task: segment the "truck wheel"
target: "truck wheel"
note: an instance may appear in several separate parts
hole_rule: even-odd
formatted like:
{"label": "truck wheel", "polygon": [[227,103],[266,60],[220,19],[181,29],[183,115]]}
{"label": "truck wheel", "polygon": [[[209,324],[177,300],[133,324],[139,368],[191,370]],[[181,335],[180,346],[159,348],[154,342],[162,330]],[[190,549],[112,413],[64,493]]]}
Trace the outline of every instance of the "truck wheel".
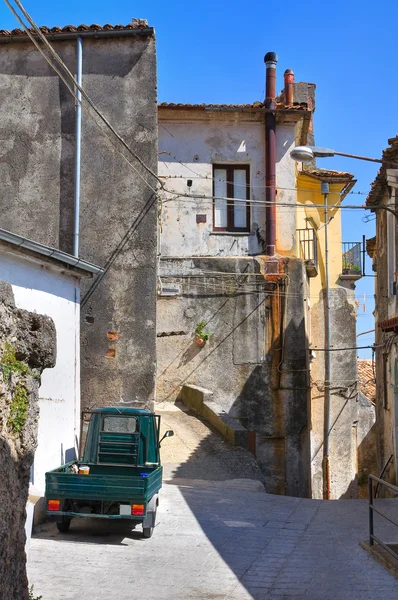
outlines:
{"label": "truck wheel", "polygon": [[59,531],[63,533],[67,533],[69,531],[71,520],[70,518],[64,518],[62,521],[58,521],[56,524]]}
{"label": "truck wheel", "polygon": [[143,537],[146,538],[150,538],[152,535],[154,530],[154,526],[156,521],[156,508],[155,510],[152,522],[153,526],[151,527],[143,527]]}
{"label": "truck wheel", "polygon": [[150,538],[152,536],[154,528],[152,527],[148,528],[143,528],[143,537],[146,538]]}

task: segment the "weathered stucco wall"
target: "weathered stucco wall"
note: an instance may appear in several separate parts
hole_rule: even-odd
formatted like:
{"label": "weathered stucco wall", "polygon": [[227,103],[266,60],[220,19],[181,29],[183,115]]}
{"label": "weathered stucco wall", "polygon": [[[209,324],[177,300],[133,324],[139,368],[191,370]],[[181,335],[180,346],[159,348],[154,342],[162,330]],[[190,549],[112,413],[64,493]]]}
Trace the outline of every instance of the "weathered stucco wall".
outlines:
{"label": "weathered stucco wall", "polygon": [[357,496],[361,498],[366,498],[369,496],[368,487],[368,475],[372,474],[377,476],[381,475],[377,463],[377,455],[376,451],[377,443],[376,416],[375,404],[361,392],[358,395],[358,424],[356,433],[357,441],[357,450],[358,476],[356,481],[357,487]]}
{"label": "weathered stucco wall", "polygon": [[1,597],[11,599],[28,600],[29,596],[26,572],[25,531],[26,507],[29,489],[29,476],[37,443],[37,429],[39,410],[38,392],[43,369],[53,367],[56,361],[56,334],[54,325],[51,319],[36,312],[31,312],[16,308],[10,283],[0,281],[0,359],[1,363],[0,384],[0,463],[1,467],[0,486],[0,537],[1,541],[0,566]]}
{"label": "weathered stucco wall", "polygon": [[[352,281],[342,279],[342,235],[340,203],[344,182],[329,185],[328,205],[337,206],[328,210],[328,251],[330,296],[331,354],[331,425],[329,454],[331,478],[331,494],[333,498],[348,497],[357,497],[358,492],[359,448],[363,441],[372,426],[365,409],[359,402],[358,391],[358,378],[356,350],[343,350],[357,346],[356,325],[355,286]],[[297,229],[311,227],[315,230],[317,242],[317,275],[308,279],[309,314],[308,325],[309,344],[314,350],[311,366],[311,447],[312,497],[323,498],[323,479],[322,462],[324,450],[324,426],[325,412],[324,383],[327,340],[325,336],[325,229],[324,198],[321,192],[321,181],[310,177],[301,172],[298,179],[298,201],[302,207],[297,212]],[[369,430],[365,431],[368,424]]]}
{"label": "weathered stucco wall", "polygon": [[[302,262],[293,259],[286,262],[284,275],[271,282],[264,279],[264,259],[240,258],[218,258],[162,259],[161,266],[162,283],[180,290],[174,297],[158,297],[158,375],[157,396],[159,401],[176,399],[184,382],[202,387],[214,392],[214,401],[249,430],[256,433],[256,455],[265,476],[267,491],[306,497],[309,492],[309,436],[307,424],[308,388],[306,377],[306,338],[304,318],[304,272]],[[204,319],[210,338],[204,348],[197,348],[194,338],[195,324]]]}
{"label": "weathered stucco wall", "polygon": [[[397,475],[398,465],[397,461],[398,403],[398,354],[394,332],[383,332],[378,324],[397,315],[397,304],[396,297],[392,293],[391,281],[389,281],[389,260],[391,260],[391,251],[389,259],[389,246],[392,242],[391,237],[388,232],[388,212],[379,209],[376,213],[376,247],[373,256],[373,266],[376,273],[375,286],[375,320],[376,368],[376,420],[377,442],[377,457],[379,474],[383,471],[383,478],[394,484],[398,481]],[[391,205],[395,197],[386,191],[382,203]],[[396,241],[398,238],[398,224],[395,218],[395,231]],[[398,245],[395,241],[396,253],[398,250]],[[398,256],[396,256],[396,266],[398,263]],[[391,190],[392,194],[396,190]]]}
{"label": "weathered stucco wall", "polygon": [[[156,207],[153,193],[85,116],[83,112],[81,183],[80,250],[81,257],[107,268],[95,285],[86,282],[82,287],[82,402],[84,407],[153,397],[155,370]],[[28,43],[11,43],[0,45],[0,137],[2,141],[0,172],[3,183],[0,190],[0,205],[3,215],[2,227],[69,252],[72,247],[73,224],[74,100],[38,52]],[[83,39],[83,87],[132,148],[153,171],[157,171],[157,116],[155,39],[151,36],[132,36],[120,38]],[[55,48],[72,72],[76,73],[76,40],[54,42]]]}
{"label": "weathered stucco wall", "polygon": [[[358,380],[356,350],[333,351],[333,348],[356,348],[356,316],[354,291],[336,287],[331,289],[329,298],[330,308],[331,377],[330,446],[331,498],[356,497],[355,483],[358,470],[357,455],[357,427],[360,416],[358,404]],[[324,296],[321,292],[318,301],[312,304],[311,326],[311,340],[316,356],[312,362],[311,369],[312,391],[311,414],[311,452],[312,474],[312,495],[316,498],[323,498],[323,485],[322,466],[324,435],[324,400],[325,352],[316,348],[326,349],[325,328]]]}
{"label": "weathered stucco wall", "polygon": [[79,341],[80,319],[79,303],[80,283],[78,277],[40,263],[36,263],[29,257],[14,255],[0,248],[0,279],[7,282],[11,285],[17,308],[44,314],[52,319],[56,333],[56,351],[57,359],[55,368],[43,372],[39,394],[39,402],[40,414],[38,436],[38,446],[35,454],[33,484],[34,494],[44,495],[46,471],[56,468],[67,458],[73,459],[80,431],[80,350]]}
{"label": "weathered stucco wall", "polygon": [[[204,256],[242,256],[262,253],[265,227],[265,211],[262,203],[265,199],[265,170],[264,125],[261,115],[253,122],[253,116],[243,113],[216,115],[206,114],[200,122],[190,121],[190,114],[178,112],[177,117],[170,110],[168,115],[160,108],[159,147],[159,174],[166,179],[166,188],[175,192],[193,196],[188,198],[165,193],[162,215],[161,252],[165,257]],[[213,164],[230,164],[250,165],[251,221],[250,233],[213,232]],[[295,124],[277,126],[277,181],[281,188],[278,192],[278,198],[281,202],[295,204],[296,200],[295,184],[296,180],[294,163],[288,153],[294,145]],[[277,212],[277,252],[296,254],[295,236],[296,232],[295,212],[286,207],[278,207]],[[196,215],[205,215],[205,222],[196,223]],[[206,196],[211,199],[194,198],[195,194]],[[187,184],[189,179],[192,183],[191,188]]]}

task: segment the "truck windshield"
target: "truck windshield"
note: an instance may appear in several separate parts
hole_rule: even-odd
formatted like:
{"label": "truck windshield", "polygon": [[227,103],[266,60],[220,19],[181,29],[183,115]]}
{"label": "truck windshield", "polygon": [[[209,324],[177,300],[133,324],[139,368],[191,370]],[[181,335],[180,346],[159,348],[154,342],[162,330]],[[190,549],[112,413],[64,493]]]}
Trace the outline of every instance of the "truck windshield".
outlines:
{"label": "truck windshield", "polygon": [[122,416],[124,417],[114,416],[105,416],[103,419],[103,424],[102,431],[112,433],[135,433],[137,430],[137,419],[134,417],[130,417]]}

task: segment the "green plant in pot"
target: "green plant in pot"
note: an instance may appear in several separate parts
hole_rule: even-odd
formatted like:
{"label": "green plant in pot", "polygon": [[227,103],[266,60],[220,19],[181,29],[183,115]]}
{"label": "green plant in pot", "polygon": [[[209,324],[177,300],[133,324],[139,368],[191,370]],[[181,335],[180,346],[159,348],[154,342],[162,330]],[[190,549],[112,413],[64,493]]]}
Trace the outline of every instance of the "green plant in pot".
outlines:
{"label": "green plant in pot", "polygon": [[206,321],[202,320],[202,321],[198,322],[195,327],[195,342],[197,346],[202,347],[203,347],[208,339],[209,339],[210,335],[205,329],[206,325]]}
{"label": "green plant in pot", "polygon": [[360,274],[361,272],[361,267],[352,263],[344,263],[343,266],[343,274]]}

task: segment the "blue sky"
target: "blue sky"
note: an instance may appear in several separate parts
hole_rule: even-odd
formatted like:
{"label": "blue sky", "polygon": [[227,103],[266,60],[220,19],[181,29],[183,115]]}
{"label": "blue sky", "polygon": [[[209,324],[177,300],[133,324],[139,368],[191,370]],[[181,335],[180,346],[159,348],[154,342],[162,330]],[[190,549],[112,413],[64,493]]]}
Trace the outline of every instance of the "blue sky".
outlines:
{"label": "blue sky", "polygon": [[[369,1],[300,2],[288,0],[274,5],[263,0],[253,0],[248,4],[234,0],[190,3],[181,1],[153,2],[118,0],[109,3],[102,0],[71,0],[59,2],[25,0],[24,5],[39,25],[58,25],[88,23],[129,23],[132,17],[146,18],[157,31],[159,101],[192,102],[251,102],[263,98],[265,72],[263,60],[265,52],[274,51],[278,54],[278,90],[283,87],[283,73],[286,68],[294,69],[296,81],[316,82],[315,136],[317,144],[352,153],[379,158],[388,138],[398,134],[396,102],[398,83],[396,76],[396,25],[398,18],[398,3],[382,0],[375,5]],[[334,158],[317,162],[319,166],[352,172],[359,181],[353,191],[366,193],[377,172],[377,165],[343,158]],[[373,328],[373,278],[364,278],[357,285],[357,296],[360,301],[357,332]],[[374,235],[374,221],[365,224],[361,218],[369,212],[344,210],[343,215],[343,235],[345,240],[354,241]],[[0,6],[1,28],[9,29],[17,26],[15,19],[3,2]],[[344,202],[362,205],[365,201],[366,195],[351,195]],[[372,336],[360,336],[360,346],[372,343]],[[371,273],[369,260],[367,270]]]}

